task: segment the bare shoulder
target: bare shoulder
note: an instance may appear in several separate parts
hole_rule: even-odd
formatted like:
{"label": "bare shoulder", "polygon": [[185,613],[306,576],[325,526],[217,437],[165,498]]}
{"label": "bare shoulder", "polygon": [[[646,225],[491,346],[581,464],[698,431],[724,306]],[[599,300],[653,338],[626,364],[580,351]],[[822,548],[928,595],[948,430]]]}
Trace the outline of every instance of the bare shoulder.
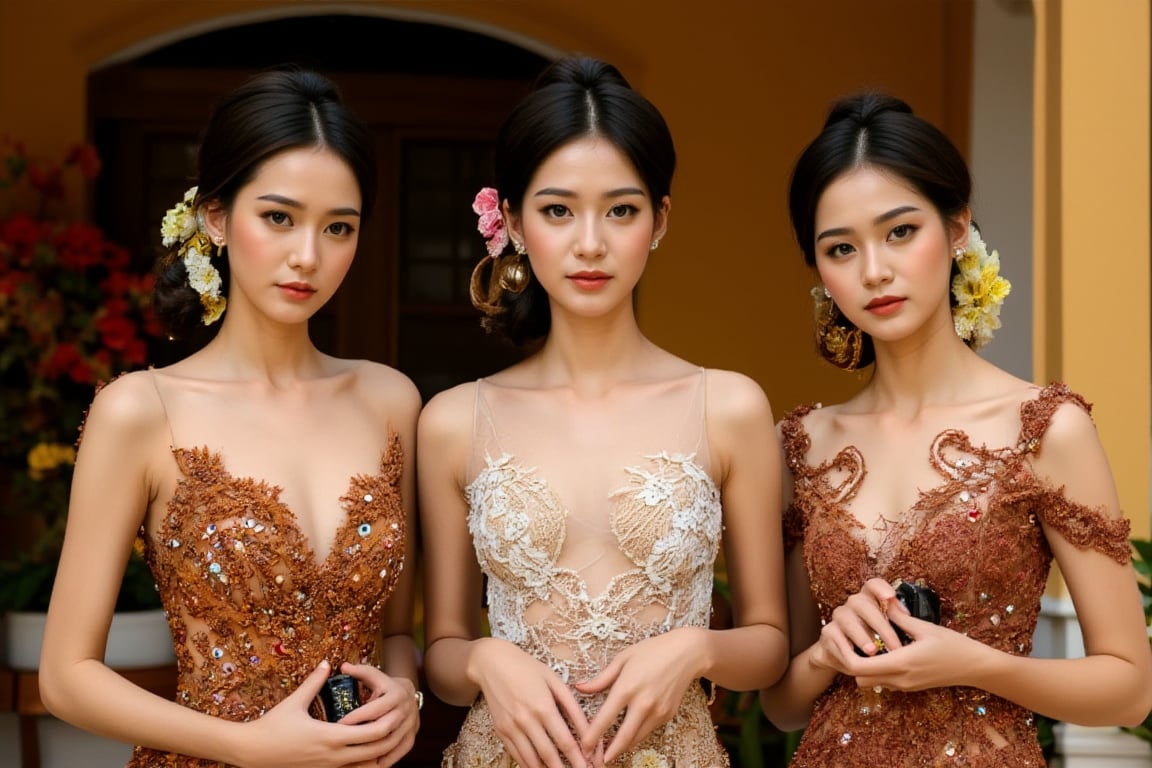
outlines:
{"label": "bare shoulder", "polygon": [[771,418],[771,407],[767,396],[762,387],[749,376],[735,371],[716,369],[706,369],[707,409],[710,419],[728,422],[740,422],[748,419]]}
{"label": "bare shoulder", "polygon": [[462,432],[471,434],[478,384],[474,382],[467,382],[440,392],[432,397],[421,412],[419,422],[420,435],[422,439],[426,436],[430,438],[437,437],[441,439]]}
{"label": "bare shoulder", "polygon": [[148,371],[138,371],[122,375],[97,390],[86,418],[86,431],[94,427],[104,430],[116,430],[128,436],[138,436],[158,428],[165,429],[166,419],[162,401]]}
{"label": "bare shoulder", "polygon": [[422,402],[420,393],[409,377],[396,369],[380,363],[369,361],[359,361],[355,371],[357,386],[368,400],[389,413],[403,414],[414,419],[419,412]]}
{"label": "bare shoulder", "polygon": [[1090,414],[1090,405],[1078,396],[1074,396],[1055,407],[1041,442],[1041,454],[1053,459],[1072,459],[1085,450],[1099,444],[1099,438],[1096,426]]}

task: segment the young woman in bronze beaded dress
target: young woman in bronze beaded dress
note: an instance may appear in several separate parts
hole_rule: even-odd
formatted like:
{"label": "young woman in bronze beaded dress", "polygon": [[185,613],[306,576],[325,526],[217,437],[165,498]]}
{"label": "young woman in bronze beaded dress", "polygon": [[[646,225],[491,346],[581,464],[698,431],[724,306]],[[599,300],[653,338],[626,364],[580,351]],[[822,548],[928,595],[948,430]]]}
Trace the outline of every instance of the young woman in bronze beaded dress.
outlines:
{"label": "young woman in bronze beaded dress", "polygon": [[[637,325],[632,295],[651,252],[667,230],[675,154],[664,118],[609,65],[589,59],[563,59],[546,72],[498,133],[495,156],[498,190],[485,189],[475,202],[490,252],[474,277],[473,295],[491,327],[534,347],[526,360],[489,377],[440,393],[421,414],[419,482],[427,569],[427,671],[432,689],[446,702],[472,706],[457,740],[443,756],[448,767],[592,765],[719,768],[729,761],[713,730],[701,676],[733,689],[753,689],[776,680],[786,661],[784,588],[775,437],[769,404],[760,387],[742,375],[694,366],[647,341]],[[735,629],[710,630],[714,565],[722,535],[735,602]],[[481,635],[482,573],[486,577],[489,636]]]}
{"label": "young woman in bronze beaded dress", "polygon": [[[335,292],[351,265],[376,186],[372,136],[347,111],[330,81],[305,70],[277,70],[258,74],[220,102],[200,146],[198,184],[166,218],[161,232],[171,253],[161,261],[154,305],[176,334],[221,319],[218,334],[203,348],[171,366],[122,376],[96,394],[77,459],[65,544],[49,614],[40,672],[43,698],[53,714],[102,736],[137,744],[131,768],[389,766],[410,750],[419,721],[415,650],[411,628],[412,581],[403,564],[411,549],[414,481],[410,465],[420,399],[409,379],[384,365],[323,355],[309,340],[308,321]],[[106,634],[127,553],[139,531],[169,619],[179,669],[176,701],[167,701],[132,685],[102,663]],[[336,672],[348,673],[362,685],[364,704],[337,724],[309,715],[318,690]]]}
{"label": "young woman in bronze beaded dress", "polygon": [[[817,270],[817,339],[822,355],[843,368],[875,367],[861,390],[844,404],[797,408],[779,424],[787,470],[786,526],[793,658],[786,676],[760,696],[769,719],[785,730],[807,726],[792,766],[1018,768],[1044,765],[1032,712],[1084,725],[1138,724],[1152,705],[1152,664],[1128,542],[1129,524],[1122,515],[1110,470],[1083,398],[1061,384],[1039,387],[1010,375],[982,359],[971,348],[989,340],[1008,286],[971,221],[969,173],[961,156],[945,136],[896,99],[871,94],[841,101],[796,165],[789,194],[793,226],[807,262]],[[1084,631],[1086,657],[1075,659],[1031,659],[1032,638],[1052,559],[1060,564]],[[894,596],[897,582],[921,583],[939,596],[939,625],[911,617]],[[911,640],[902,645],[894,625]]]}

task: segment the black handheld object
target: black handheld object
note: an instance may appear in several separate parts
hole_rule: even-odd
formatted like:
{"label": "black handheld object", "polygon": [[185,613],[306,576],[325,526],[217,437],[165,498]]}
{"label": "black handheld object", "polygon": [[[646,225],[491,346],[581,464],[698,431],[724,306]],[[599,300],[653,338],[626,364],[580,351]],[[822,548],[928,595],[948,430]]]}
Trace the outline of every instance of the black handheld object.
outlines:
{"label": "black handheld object", "polygon": [[346,674],[337,674],[328,678],[318,695],[320,707],[313,707],[315,718],[335,723],[361,705],[358,683],[356,679]]}
{"label": "black handheld object", "polygon": [[[896,599],[907,608],[912,617],[935,624],[940,624],[940,601],[935,592],[919,581],[914,583],[901,581],[895,585]],[[893,628],[902,644],[906,644],[912,641],[903,630],[893,624]]]}
{"label": "black handheld object", "polygon": [[[901,580],[893,583],[896,594],[896,598],[909,612],[912,617],[935,624],[940,624],[939,596],[921,581],[909,582]],[[893,628],[902,645],[912,642],[912,638],[907,635],[901,628],[893,624]],[[888,649],[877,639],[876,655],[886,653]],[[868,656],[863,651],[857,648],[856,653],[861,656]]]}

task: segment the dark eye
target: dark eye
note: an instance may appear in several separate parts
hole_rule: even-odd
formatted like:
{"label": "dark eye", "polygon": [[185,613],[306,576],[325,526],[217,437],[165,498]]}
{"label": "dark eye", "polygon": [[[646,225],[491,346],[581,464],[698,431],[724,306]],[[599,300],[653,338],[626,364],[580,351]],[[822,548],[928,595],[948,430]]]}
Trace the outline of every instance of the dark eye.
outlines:
{"label": "dark eye", "polygon": [[853,251],[853,247],[848,243],[837,243],[829,249],[828,254],[833,257],[845,256],[850,255]]}
{"label": "dark eye", "polygon": [[351,224],[347,222],[335,222],[329,226],[329,230],[334,234],[340,236],[346,236],[351,234],[354,230]]}
{"label": "dark eye", "polygon": [[634,213],[638,210],[635,206],[628,204],[620,204],[610,208],[609,215],[612,217],[621,218],[626,217]]}
{"label": "dark eye", "polygon": [[891,233],[892,236],[897,239],[904,239],[911,235],[916,229],[916,227],[910,224],[901,224],[894,227]]}
{"label": "dark eye", "polygon": [[544,214],[549,217],[556,218],[561,218],[567,215],[568,209],[565,205],[557,203],[546,206],[542,209]]}
{"label": "dark eye", "polygon": [[275,225],[285,225],[290,223],[290,217],[284,211],[271,211],[264,216]]}

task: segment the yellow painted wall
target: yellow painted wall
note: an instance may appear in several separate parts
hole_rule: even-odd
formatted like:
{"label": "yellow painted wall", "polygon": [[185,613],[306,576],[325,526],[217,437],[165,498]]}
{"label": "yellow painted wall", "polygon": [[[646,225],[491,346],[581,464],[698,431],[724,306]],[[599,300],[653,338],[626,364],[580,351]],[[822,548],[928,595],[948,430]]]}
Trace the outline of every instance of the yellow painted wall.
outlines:
{"label": "yellow painted wall", "polygon": [[1094,401],[1094,417],[1112,463],[1122,504],[1133,523],[1133,534],[1146,537],[1149,532],[1149,450],[1152,386],[1150,367],[1149,262],[1151,248],[1149,222],[1150,9],[1146,0],[1037,0],[1036,179],[1035,255],[1036,285],[1041,289],[1035,308],[1036,341],[1034,363],[1038,378],[1068,381]]}

